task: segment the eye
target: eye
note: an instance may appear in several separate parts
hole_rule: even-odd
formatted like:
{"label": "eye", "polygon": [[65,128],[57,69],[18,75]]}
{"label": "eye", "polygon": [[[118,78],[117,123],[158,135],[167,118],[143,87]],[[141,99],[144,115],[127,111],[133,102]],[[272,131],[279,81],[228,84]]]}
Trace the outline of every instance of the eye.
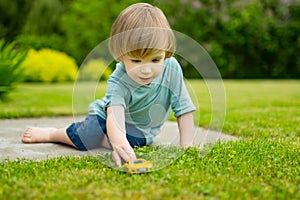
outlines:
{"label": "eye", "polygon": [[157,59],[152,59],[152,63],[153,61],[155,63],[160,62],[161,59],[159,58],[155,58]]}
{"label": "eye", "polygon": [[131,62],[136,63],[138,63],[142,61],[137,59],[136,59],[132,59]]}

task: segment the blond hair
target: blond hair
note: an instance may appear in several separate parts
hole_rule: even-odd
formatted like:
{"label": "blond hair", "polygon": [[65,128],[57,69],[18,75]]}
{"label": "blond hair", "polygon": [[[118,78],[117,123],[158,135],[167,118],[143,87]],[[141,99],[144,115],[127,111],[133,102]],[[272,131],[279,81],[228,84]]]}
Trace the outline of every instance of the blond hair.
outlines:
{"label": "blond hair", "polygon": [[170,57],[174,54],[175,48],[175,39],[174,34],[163,12],[158,8],[149,4],[145,3],[137,3],[128,7],[119,14],[112,27],[111,36],[109,41],[109,45],[110,51],[113,57],[118,60],[119,59],[126,54],[135,57],[144,57],[148,55],[157,51],[166,51],[166,58]]}

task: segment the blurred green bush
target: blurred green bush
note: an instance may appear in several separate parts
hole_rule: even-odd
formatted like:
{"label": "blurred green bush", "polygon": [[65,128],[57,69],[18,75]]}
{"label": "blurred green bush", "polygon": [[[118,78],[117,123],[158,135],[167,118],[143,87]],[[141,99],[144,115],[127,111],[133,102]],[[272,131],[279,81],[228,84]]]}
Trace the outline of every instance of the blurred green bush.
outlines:
{"label": "blurred green bush", "polygon": [[78,64],[81,64],[90,51],[95,47],[101,42],[109,38],[111,29],[113,22],[122,10],[132,3],[139,2],[138,0],[128,0],[124,1],[108,0],[90,0],[87,5],[87,0],[74,0],[69,3],[66,7],[66,12],[63,12],[60,19],[60,26],[61,32],[63,32],[65,36],[65,51],[70,55],[75,58]]}
{"label": "blurred green bush", "polygon": [[[300,78],[300,57],[297,55],[300,50],[300,4],[299,0],[255,0],[251,1],[229,0],[171,0],[161,1],[158,6],[165,12],[173,28],[186,34],[195,40],[207,50],[217,65],[223,77],[228,78]],[[194,73],[193,67],[187,64],[184,70],[185,77],[198,77],[197,73]]]}
{"label": "blurred green bush", "polygon": [[5,40],[0,40],[0,99],[1,99],[9,92],[14,88],[14,84],[22,80],[24,76],[23,72],[21,68],[21,64],[24,60],[26,57],[26,51],[17,48],[14,43],[5,44]]}
{"label": "blurred green bush", "polygon": [[[249,1],[231,0],[166,0],[162,1],[144,0],[162,9],[166,15],[173,29],[183,33],[194,39],[206,49],[217,65],[223,77],[228,78],[300,78],[300,58],[296,52],[300,52],[300,0],[253,0]],[[4,37],[8,41],[17,40],[19,45],[31,47],[35,49],[48,48],[65,52],[76,60],[79,66],[91,50],[101,42],[109,37],[111,25],[119,13],[130,4],[141,1],[135,0],[122,1],[116,0],[90,0],[88,4],[86,0],[15,0],[13,1],[0,1],[0,37]],[[195,68],[182,58],[181,62],[183,65],[185,78],[196,78],[200,77]]]}
{"label": "blurred green bush", "polygon": [[93,60],[89,60],[86,64],[83,64],[80,68],[78,78],[78,80],[83,81],[90,81],[107,80],[112,72],[112,71],[108,66],[108,64],[104,61],[100,59],[91,59]]}
{"label": "blurred green bush", "polygon": [[39,35],[27,34],[23,34],[16,37],[15,42],[23,47],[28,49],[32,48],[36,50],[44,49],[45,48],[57,50],[65,52],[64,51],[63,44],[64,42],[62,37],[58,35],[50,34],[52,35]]}
{"label": "blurred green bush", "polygon": [[30,49],[26,58],[24,62],[22,63],[22,67],[24,71],[25,77],[25,81],[32,82],[51,82],[70,81],[74,81],[76,77],[78,67],[74,59],[66,54],[64,53],[49,49],[42,49],[38,51],[34,50],[35,49]]}

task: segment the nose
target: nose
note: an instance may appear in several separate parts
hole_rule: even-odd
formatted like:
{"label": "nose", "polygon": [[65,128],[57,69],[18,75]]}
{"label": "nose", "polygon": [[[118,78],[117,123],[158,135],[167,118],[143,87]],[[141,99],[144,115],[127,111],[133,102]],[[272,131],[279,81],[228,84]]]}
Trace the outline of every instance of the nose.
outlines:
{"label": "nose", "polygon": [[151,66],[147,65],[145,65],[141,67],[141,71],[143,74],[147,74],[151,73],[152,69]]}

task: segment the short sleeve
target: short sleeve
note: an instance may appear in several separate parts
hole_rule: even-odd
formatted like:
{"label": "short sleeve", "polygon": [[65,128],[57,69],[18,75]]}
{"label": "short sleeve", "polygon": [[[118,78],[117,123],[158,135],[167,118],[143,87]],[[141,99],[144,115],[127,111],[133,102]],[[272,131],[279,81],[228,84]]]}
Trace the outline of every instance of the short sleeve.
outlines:
{"label": "short sleeve", "polygon": [[111,76],[108,82],[107,90],[105,98],[106,98],[105,106],[106,108],[112,106],[122,106],[125,108],[126,108],[125,97],[126,96],[124,88],[126,87],[122,86],[123,83],[118,80],[115,76]]}
{"label": "short sleeve", "polygon": [[107,107],[114,106],[123,106],[125,110],[126,106],[125,99],[126,95],[126,91],[124,86],[124,83],[120,82],[119,77],[120,77],[124,74],[124,70],[123,70],[121,65],[117,63],[116,68],[112,74],[111,74],[109,79],[107,83],[108,83],[107,88],[106,95],[102,98],[95,101],[89,105],[89,114],[92,115],[96,114],[103,118],[106,118],[106,111]]}
{"label": "short sleeve", "polygon": [[191,99],[187,89],[184,81],[183,76],[182,70],[180,65],[175,58],[172,58],[169,63],[171,71],[170,80],[171,78],[170,83],[172,83],[170,87],[171,97],[171,107],[175,114],[175,117],[178,117],[183,114],[190,112],[197,110],[196,109]]}
{"label": "short sleeve", "polygon": [[106,108],[112,106],[124,106],[122,107],[126,108],[125,99],[125,92],[120,85],[116,84],[108,83],[107,90],[105,98],[106,98],[105,107]]}

